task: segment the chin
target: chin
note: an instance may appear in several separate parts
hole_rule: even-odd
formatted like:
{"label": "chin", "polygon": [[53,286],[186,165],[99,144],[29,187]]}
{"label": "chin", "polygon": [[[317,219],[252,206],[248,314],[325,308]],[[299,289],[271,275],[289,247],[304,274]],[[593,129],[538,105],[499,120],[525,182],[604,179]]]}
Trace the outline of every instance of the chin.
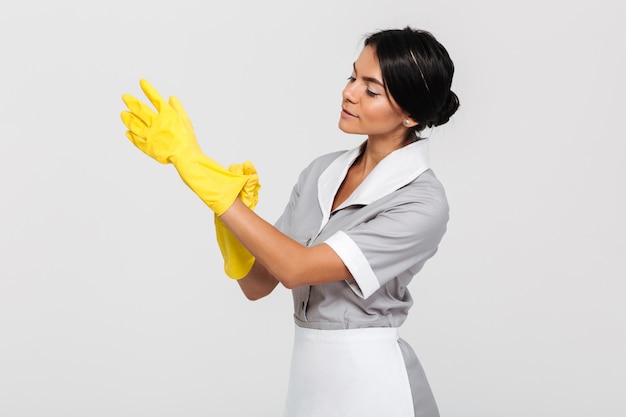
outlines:
{"label": "chin", "polygon": [[345,133],[350,134],[363,134],[353,129],[352,129],[340,120],[338,124],[339,129]]}

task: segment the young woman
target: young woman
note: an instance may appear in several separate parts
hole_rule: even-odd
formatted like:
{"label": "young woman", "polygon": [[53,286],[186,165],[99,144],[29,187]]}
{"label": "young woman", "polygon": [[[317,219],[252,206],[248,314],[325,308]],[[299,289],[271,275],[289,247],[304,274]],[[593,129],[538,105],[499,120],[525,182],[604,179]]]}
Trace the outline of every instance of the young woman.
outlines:
{"label": "young woman", "polygon": [[141,87],[157,109],[156,113],[131,95],[123,96],[130,111],[121,113],[129,138],[137,147],[160,162],[174,164],[182,178],[215,213],[217,235],[228,275],[236,279],[247,298],[256,299],[269,295],[279,283],[292,290],[296,325],[289,389],[285,417],[324,416],[438,417],[437,407],[426,378],[413,349],[397,334],[413,303],[407,285],[435,252],[446,230],[448,207],[444,190],[428,165],[428,140],[419,136],[424,128],[445,124],[460,104],[451,88],[454,66],[445,48],[429,32],[409,28],[379,31],[367,37],[343,92],[339,127],[344,133],[367,135],[361,147],[320,156],[301,172],[284,213],[273,226],[251,211],[257,200],[258,183],[254,167],[249,163],[226,170],[200,152],[186,113],[174,96],[167,102],[144,80]]}

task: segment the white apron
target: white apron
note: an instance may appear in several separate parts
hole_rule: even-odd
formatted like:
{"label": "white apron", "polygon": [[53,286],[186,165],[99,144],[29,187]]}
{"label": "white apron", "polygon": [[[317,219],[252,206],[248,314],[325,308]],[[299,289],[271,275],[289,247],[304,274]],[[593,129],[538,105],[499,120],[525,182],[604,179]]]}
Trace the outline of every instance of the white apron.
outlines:
{"label": "white apron", "polygon": [[339,330],[327,330],[309,329],[295,326],[295,336],[285,417],[414,417],[413,401],[407,372],[404,361],[398,342],[398,330],[394,328],[374,328]]}

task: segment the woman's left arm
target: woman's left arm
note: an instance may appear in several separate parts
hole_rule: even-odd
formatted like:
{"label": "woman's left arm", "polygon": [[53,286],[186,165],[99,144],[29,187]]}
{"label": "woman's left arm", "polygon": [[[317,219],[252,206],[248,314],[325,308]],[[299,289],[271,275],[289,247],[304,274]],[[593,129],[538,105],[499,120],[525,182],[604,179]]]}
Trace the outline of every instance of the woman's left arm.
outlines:
{"label": "woman's left arm", "polygon": [[290,289],[304,285],[313,285],[342,280],[351,278],[351,274],[339,256],[327,245],[323,243],[312,247],[307,247],[288,237],[248,208],[244,203],[238,199],[219,217],[236,237],[256,258],[256,262],[260,262],[272,276],[284,286]]}

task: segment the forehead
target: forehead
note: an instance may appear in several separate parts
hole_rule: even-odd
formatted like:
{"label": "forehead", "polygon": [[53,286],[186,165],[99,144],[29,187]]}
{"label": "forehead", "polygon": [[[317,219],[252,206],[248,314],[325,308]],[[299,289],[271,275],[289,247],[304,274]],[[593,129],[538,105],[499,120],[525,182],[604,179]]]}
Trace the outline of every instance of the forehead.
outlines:
{"label": "forehead", "polygon": [[356,70],[361,76],[372,77],[376,78],[382,81],[381,71],[378,59],[375,48],[368,45],[363,48],[359,56],[354,64]]}

